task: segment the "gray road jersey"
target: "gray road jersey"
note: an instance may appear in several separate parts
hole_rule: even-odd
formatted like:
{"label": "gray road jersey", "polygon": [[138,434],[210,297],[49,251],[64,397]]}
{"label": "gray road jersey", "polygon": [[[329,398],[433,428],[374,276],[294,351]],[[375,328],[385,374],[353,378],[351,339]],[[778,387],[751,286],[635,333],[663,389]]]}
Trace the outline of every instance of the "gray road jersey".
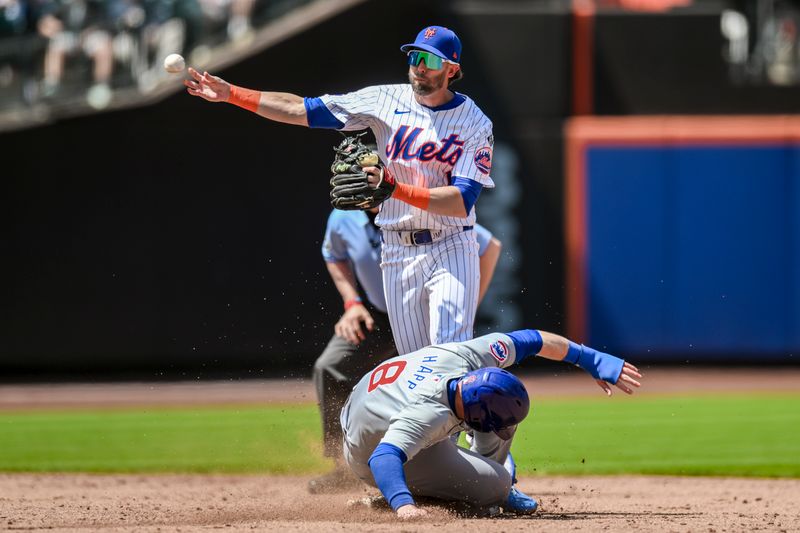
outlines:
{"label": "gray road jersey", "polygon": [[479,368],[488,367],[507,367],[515,363],[515,349],[512,340],[505,334],[493,333],[469,341],[431,346],[408,354],[389,359],[364,376],[354,388],[341,414],[341,421],[350,455],[364,465],[380,442],[392,444],[403,450],[409,461],[420,451],[466,428],[450,409],[447,394],[447,381]]}

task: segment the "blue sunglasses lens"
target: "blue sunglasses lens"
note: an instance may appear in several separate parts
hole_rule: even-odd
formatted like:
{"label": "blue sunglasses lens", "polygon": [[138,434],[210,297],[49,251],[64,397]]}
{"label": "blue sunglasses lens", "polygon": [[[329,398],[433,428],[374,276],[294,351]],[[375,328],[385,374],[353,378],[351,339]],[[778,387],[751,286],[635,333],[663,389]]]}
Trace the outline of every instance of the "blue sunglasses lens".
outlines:
{"label": "blue sunglasses lens", "polygon": [[409,52],[408,57],[409,66],[418,66],[423,61],[425,62],[426,68],[433,70],[438,70],[442,68],[444,60],[440,57],[429,52],[416,50]]}

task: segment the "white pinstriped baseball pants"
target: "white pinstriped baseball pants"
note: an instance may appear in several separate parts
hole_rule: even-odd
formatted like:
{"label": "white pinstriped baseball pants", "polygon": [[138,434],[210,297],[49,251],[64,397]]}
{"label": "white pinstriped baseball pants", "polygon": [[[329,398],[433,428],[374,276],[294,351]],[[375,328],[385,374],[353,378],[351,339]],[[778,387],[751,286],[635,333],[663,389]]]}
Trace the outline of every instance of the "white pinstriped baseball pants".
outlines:
{"label": "white pinstriped baseball pants", "polygon": [[473,229],[464,231],[461,227],[445,231],[445,236],[434,243],[412,246],[399,244],[386,233],[382,247],[382,268],[384,291],[390,323],[396,346],[400,355],[412,352],[432,344],[466,341],[473,338],[480,280],[478,245]]}

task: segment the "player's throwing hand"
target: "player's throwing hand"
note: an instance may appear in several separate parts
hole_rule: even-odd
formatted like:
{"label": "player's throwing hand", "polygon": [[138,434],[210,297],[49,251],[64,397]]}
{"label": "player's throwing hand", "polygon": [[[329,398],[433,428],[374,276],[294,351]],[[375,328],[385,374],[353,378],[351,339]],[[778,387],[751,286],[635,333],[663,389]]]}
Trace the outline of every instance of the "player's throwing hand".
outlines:
{"label": "player's throwing hand", "polygon": [[190,67],[188,71],[192,79],[184,80],[184,84],[187,88],[187,92],[192,95],[200,97],[211,102],[227,102],[230,96],[231,88],[229,83],[218,77],[205,72],[202,74]]}

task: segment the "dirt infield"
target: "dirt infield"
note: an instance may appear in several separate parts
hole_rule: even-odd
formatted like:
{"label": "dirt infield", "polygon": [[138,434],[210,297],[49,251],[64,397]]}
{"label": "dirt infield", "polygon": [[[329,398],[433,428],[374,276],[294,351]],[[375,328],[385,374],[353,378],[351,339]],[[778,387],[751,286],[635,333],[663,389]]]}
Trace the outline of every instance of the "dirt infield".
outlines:
{"label": "dirt infield", "polygon": [[[182,475],[0,474],[0,531],[56,529],[63,531],[242,531],[265,530],[298,531],[461,531],[467,526],[487,532],[535,531],[689,531],[693,532],[768,531],[800,531],[800,480],[634,476],[534,477],[520,480],[520,489],[540,499],[540,510],[535,516],[486,519],[463,519],[436,508],[428,518],[412,523],[399,523],[389,511],[348,506],[348,501],[378,492],[369,488],[336,495],[312,496],[305,491],[309,477]],[[0,410],[69,409],[79,407],[117,407],[131,405],[252,404],[266,402],[314,402],[314,394],[309,381],[249,381],[160,383],[0,385]],[[673,369],[645,369],[646,387],[642,394],[708,394],[751,391],[799,393],[800,369],[717,369],[710,371]],[[524,381],[534,396],[599,395],[603,393],[584,374],[568,372],[559,376],[527,376]]]}
{"label": "dirt infield", "polygon": [[470,527],[483,532],[542,531],[551,532],[584,531],[684,531],[701,532],[760,531],[800,531],[800,512],[797,507],[800,485],[799,480],[771,480],[656,477],[545,477],[522,480],[519,487],[540,498],[541,510],[532,517],[462,519],[435,508],[429,517],[413,523],[399,523],[389,511],[347,506],[348,501],[368,494],[364,491],[314,497],[304,491],[308,478],[253,476],[189,476],[27,475],[0,475],[0,530],[121,531],[201,531],[222,529],[228,531],[278,530],[283,531],[461,531]]}

